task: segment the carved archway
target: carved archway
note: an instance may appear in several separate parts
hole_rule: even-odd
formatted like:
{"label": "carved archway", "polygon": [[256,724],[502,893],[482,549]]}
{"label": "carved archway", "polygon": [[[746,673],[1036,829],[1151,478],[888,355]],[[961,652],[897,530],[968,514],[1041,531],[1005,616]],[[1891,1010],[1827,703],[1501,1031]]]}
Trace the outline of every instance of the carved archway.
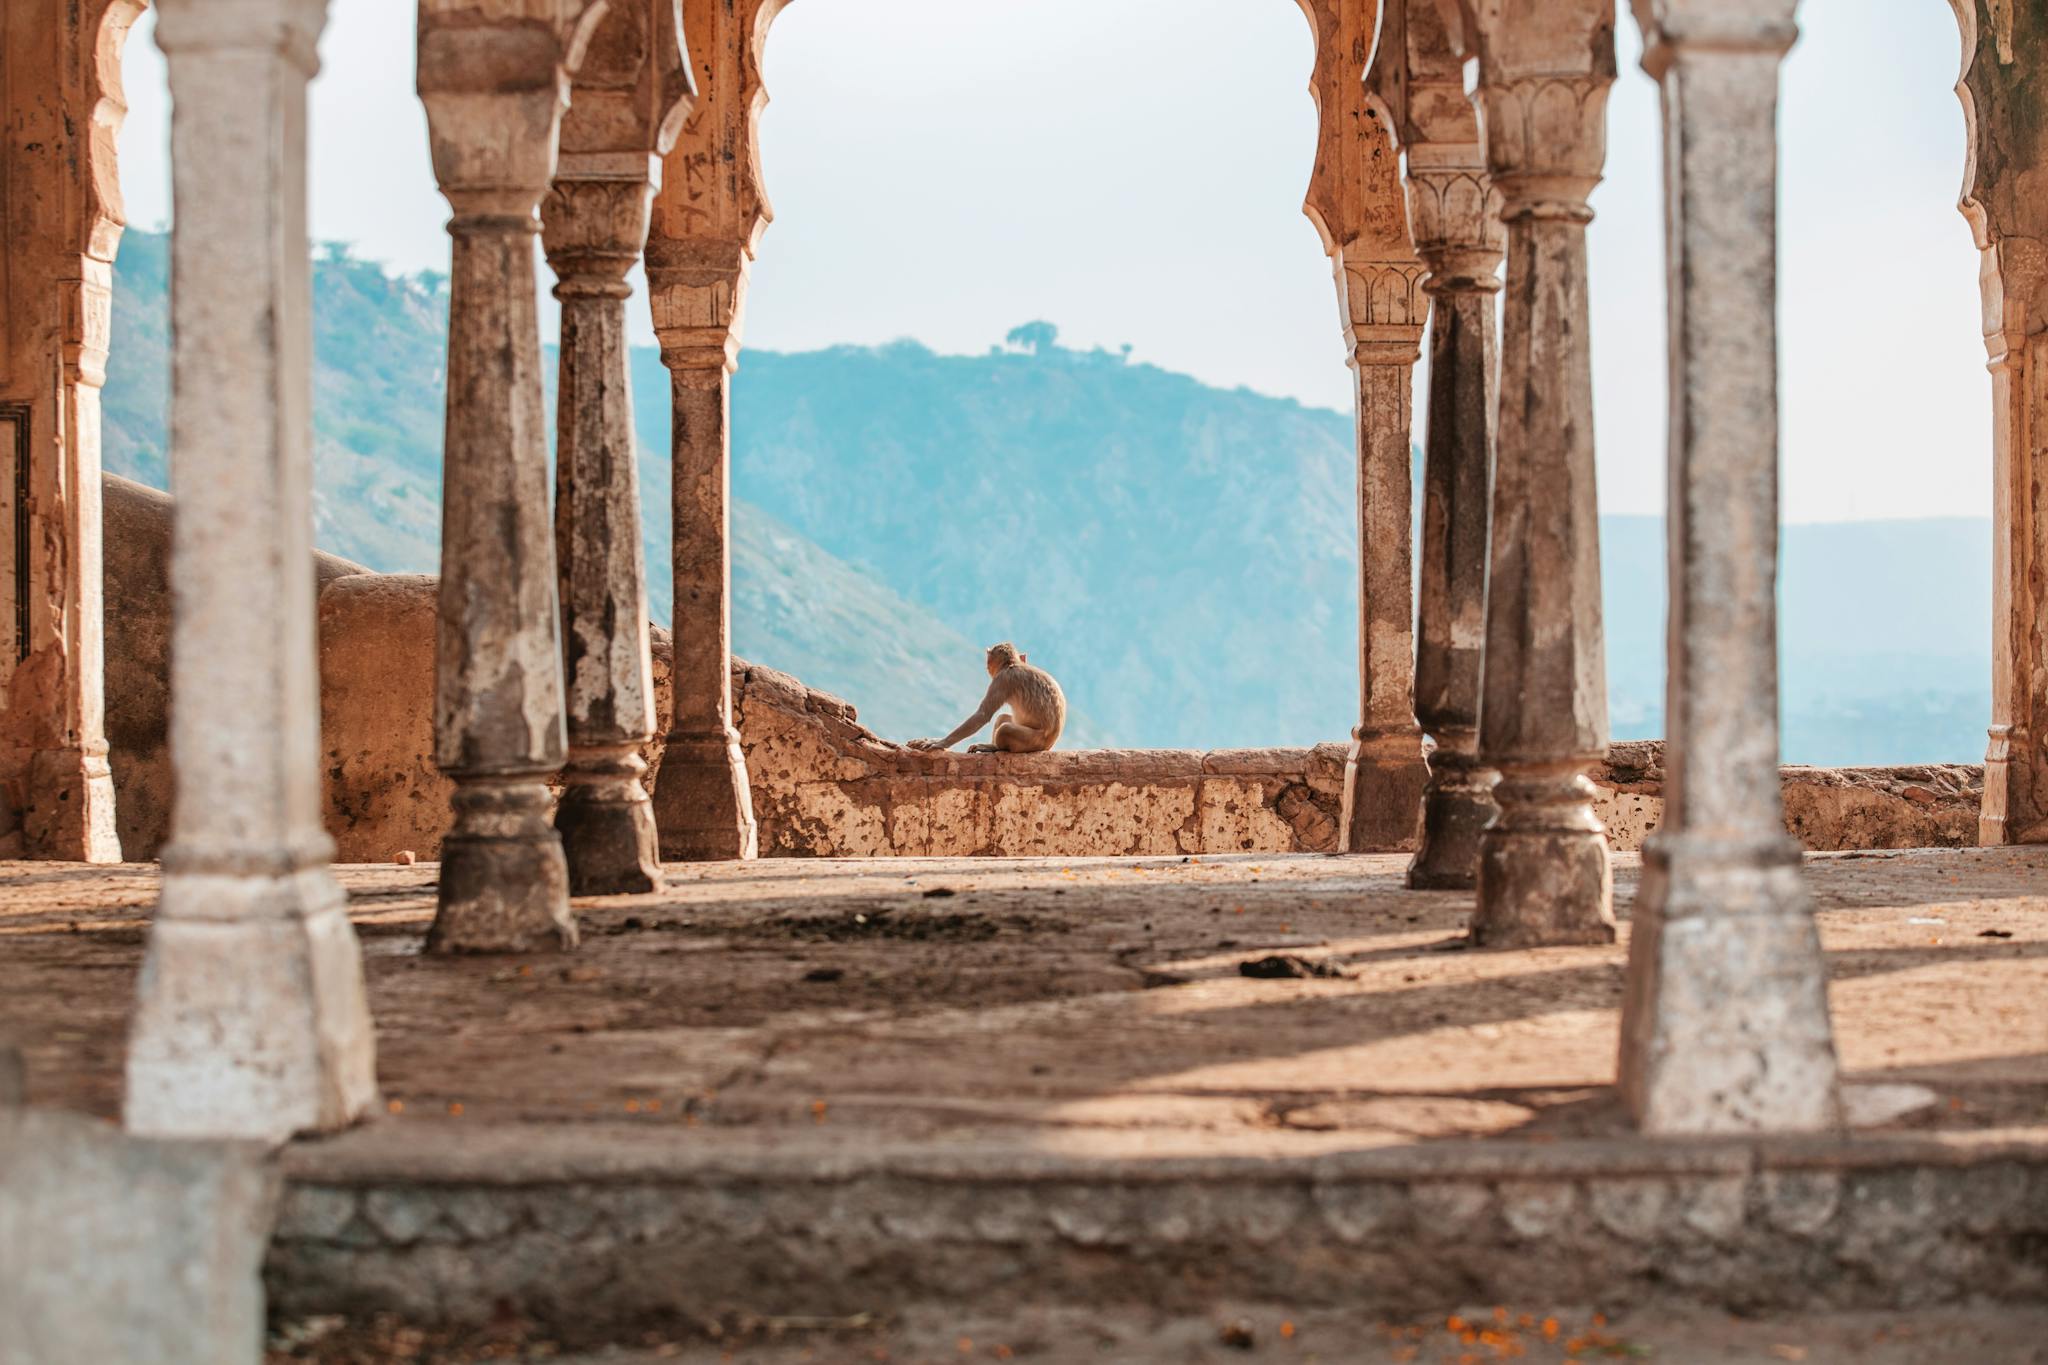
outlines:
{"label": "carved archway", "polygon": [[0,18],[0,60],[5,60],[9,175],[4,192],[11,263],[0,308],[5,314],[4,360],[0,360],[0,458],[5,460],[0,566],[5,623],[0,623],[0,687],[7,695],[0,727],[0,851],[16,856],[112,861],[120,857],[104,729],[99,390],[104,381],[111,310],[112,264],[123,226],[115,141],[126,110],[120,82],[121,51],[144,0],[91,0],[80,6],[9,6]]}
{"label": "carved archway", "polygon": [[2048,712],[2048,525],[2043,499],[2048,457],[2040,443],[2048,428],[2048,237],[2048,127],[2037,77],[2048,57],[2048,13],[2010,0],[1949,0],[1961,37],[1962,67],[1955,89],[1966,120],[1966,167],[1959,205],[1979,249],[1983,334],[1993,383],[1993,693],[1980,843],[2035,843],[2048,839],[2048,758],[2041,749]]}

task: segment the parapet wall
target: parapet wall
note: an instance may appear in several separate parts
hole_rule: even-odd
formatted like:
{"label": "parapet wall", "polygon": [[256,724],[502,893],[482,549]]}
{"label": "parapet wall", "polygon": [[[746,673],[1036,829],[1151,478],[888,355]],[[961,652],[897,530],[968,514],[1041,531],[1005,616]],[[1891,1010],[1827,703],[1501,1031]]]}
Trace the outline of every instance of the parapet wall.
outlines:
{"label": "parapet wall", "polygon": [[[1346,746],[1217,750],[1092,750],[1032,755],[924,754],[882,741],[859,725],[853,707],[774,670],[738,665],[733,679],[764,856],[1080,856],[1311,852],[1335,852]],[[1781,771],[1788,830],[1810,850],[1968,846],[1975,843],[1982,769],[1959,764],[1834,770],[1790,765]],[[1616,850],[1635,851],[1663,819],[1663,742],[1617,742],[1594,775],[1598,810]]]}
{"label": "parapet wall", "polygon": [[1030,755],[923,753],[882,741],[859,724],[853,707],[775,670],[740,664],[735,669],[735,697],[764,856],[1091,856],[1335,850],[1345,756],[1343,745],[1286,749],[1057,751]]}
{"label": "parapet wall", "polygon": [[[884,741],[860,725],[854,707],[780,672],[735,660],[734,695],[764,856],[1082,856],[1332,852],[1336,846],[1345,746],[1333,743],[1311,748],[1059,751],[1037,755],[926,754]],[[407,850],[423,860],[437,856],[452,788],[433,763],[435,580],[429,576],[379,575],[322,555],[319,616],[325,818],[341,862],[383,862]],[[163,572],[170,499],[111,477],[107,482],[107,696],[118,821],[125,857],[154,859],[167,837],[170,782],[164,741],[167,597]],[[1875,769],[1784,769],[1787,828],[1812,850],[1956,846],[1975,843],[1982,770],[1961,765]],[[1614,848],[1633,851],[1662,817],[1662,745],[1618,742],[1594,778]],[[667,726],[669,639],[654,631],[659,735]],[[646,755],[659,782],[659,739]]]}

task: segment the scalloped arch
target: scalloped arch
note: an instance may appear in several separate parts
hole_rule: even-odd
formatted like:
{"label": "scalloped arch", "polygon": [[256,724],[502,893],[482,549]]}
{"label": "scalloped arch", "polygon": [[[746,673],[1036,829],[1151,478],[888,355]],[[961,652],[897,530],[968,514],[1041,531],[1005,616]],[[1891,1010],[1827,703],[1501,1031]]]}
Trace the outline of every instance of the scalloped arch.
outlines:
{"label": "scalloped arch", "polygon": [[126,217],[119,179],[118,136],[128,110],[122,80],[122,56],[132,27],[146,9],[146,0],[91,0],[85,15],[94,39],[83,75],[88,125],[84,148],[83,198],[79,228],[79,250],[99,260],[112,261]]}

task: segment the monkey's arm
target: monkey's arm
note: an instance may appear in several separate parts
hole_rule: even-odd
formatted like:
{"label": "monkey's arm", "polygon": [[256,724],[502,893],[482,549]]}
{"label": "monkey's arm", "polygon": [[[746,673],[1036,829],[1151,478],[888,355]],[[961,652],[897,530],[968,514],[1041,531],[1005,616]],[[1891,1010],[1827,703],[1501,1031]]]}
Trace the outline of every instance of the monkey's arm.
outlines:
{"label": "monkey's arm", "polygon": [[917,749],[945,750],[979,731],[991,721],[997,712],[1009,699],[1009,687],[1002,676],[993,681],[976,711],[942,740],[914,740],[909,747]]}

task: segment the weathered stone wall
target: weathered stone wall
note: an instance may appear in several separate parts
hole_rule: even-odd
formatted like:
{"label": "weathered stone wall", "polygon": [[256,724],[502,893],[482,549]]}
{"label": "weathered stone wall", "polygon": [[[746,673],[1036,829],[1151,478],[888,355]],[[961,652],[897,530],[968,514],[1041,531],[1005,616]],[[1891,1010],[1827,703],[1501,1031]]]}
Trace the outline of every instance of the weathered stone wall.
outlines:
{"label": "weathered stone wall", "polygon": [[[1346,746],[1217,750],[1082,750],[1030,755],[925,754],[884,741],[860,725],[854,707],[777,671],[735,660],[734,695],[764,856],[1080,856],[1327,852],[1336,849]],[[387,862],[403,851],[433,859],[448,817],[450,785],[432,763],[435,580],[428,576],[373,574],[347,561],[321,555],[318,564],[325,818],[341,862]],[[168,496],[111,477],[107,482],[108,720],[122,845],[130,858],[155,858],[168,828],[169,772],[165,749]],[[1981,769],[1938,765],[1879,769],[1784,769],[1787,827],[1811,850],[1971,845],[1975,841]],[[1662,744],[1624,741],[1595,773],[1598,810],[1617,850],[1636,850],[1662,817]],[[647,756],[657,785],[669,703],[670,638],[654,631],[657,725]]]}
{"label": "weathered stone wall", "polygon": [[[117,476],[103,477],[106,674],[105,721],[116,793],[115,818],[124,858],[137,861],[155,859],[168,835],[172,785],[167,733],[170,632],[168,569],[172,499],[168,494]],[[358,563],[315,551],[315,577],[322,587],[353,575],[382,579]],[[413,705],[431,704],[432,654],[429,647],[418,689],[401,686],[395,692]],[[323,714],[331,683],[323,671]]]}
{"label": "weathered stone wall", "polygon": [[736,705],[764,855],[1047,856],[1134,855],[1335,850],[1347,745],[1329,744],[1310,749],[1084,750],[1022,755],[917,752],[880,740],[858,723],[854,707],[771,669],[741,665],[735,671]]}
{"label": "weathered stone wall", "polygon": [[478,1322],[501,1302],[571,1330],[689,1316],[890,1313],[921,1303],[1005,1303],[1018,1294],[1089,1307],[1134,1302],[1169,1311],[1205,1311],[1221,1296],[1305,1306],[1339,1302],[1391,1315],[1447,1303],[1712,1304],[1740,1312],[1907,1307],[1963,1301],[2031,1302],[2048,1284],[2037,1249],[2048,1226],[2048,1163],[2027,1143],[1913,1139],[1428,1144],[1296,1159],[1085,1159],[984,1148],[911,1156],[847,1145],[825,1162],[811,1154],[706,1155],[687,1144],[628,1143],[577,1133],[403,1155],[402,1163],[353,1159],[334,1144],[304,1144],[286,1153],[290,1185],[265,1271],[273,1309],[289,1315],[395,1313],[418,1323]]}

